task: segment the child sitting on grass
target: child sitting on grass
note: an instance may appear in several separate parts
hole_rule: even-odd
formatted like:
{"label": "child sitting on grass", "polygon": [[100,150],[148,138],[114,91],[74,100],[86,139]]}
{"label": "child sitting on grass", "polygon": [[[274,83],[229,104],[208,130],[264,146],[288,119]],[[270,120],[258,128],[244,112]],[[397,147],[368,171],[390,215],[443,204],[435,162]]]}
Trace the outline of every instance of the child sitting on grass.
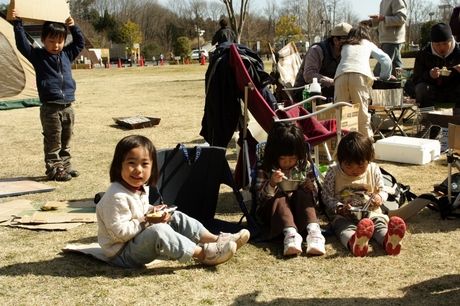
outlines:
{"label": "child sitting on grass", "polygon": [[[406,224],[400,217],[394,216],[389,219],[382,211],[380,207],[388,198],[388,194],[383,190],[384,184],[380,168],[373,161],[375,153],[372,139],[359,132],[353,131],[344,136],[339,143],[336,154],[337,163],[329,168],[325,176],[322,193],[322,197],[332,221],[335,233],[343,245],[351,250],[355,256],[366,256],[368,249],[368,242],[371,237],[384,247],[388,255],[398,255],[401,250],[401,243],[406,231]],[[350,212],[351,207],[362,207],[370,200],[369,215],[361,220],[354,220]]]}
{"label": "child sitting on grass", "polygon": [[141,267],[163,255],[181,262],[188,262],[192,257],[207,265],[215,265],[223,263],[232,258],[237,250],[247,242],[250,236],[249,231],[244,229],[235,234],[222,233],[218,236],[211,233],[198,221],[177,210],[173,213],[163,212],[157,217],[148,215],[163,209],[166,205],[153,206],[149,204],[149,186],[156,186],[159,177],[156,148],[148,138],[138,135],[131,135],[125,137],[117,144],[110,169],[110,179],[112,184],[96,206],[96,210],[98,222],[98,241],[105,254],[109,259],[111,264],[126,268],[134,268]]}

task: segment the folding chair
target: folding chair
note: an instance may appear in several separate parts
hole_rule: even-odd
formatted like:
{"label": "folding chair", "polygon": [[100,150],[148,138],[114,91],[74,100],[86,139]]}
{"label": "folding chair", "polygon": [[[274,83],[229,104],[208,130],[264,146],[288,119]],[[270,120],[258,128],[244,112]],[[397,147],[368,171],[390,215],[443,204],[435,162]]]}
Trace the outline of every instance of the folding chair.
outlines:
{"label": "folding chair", "polygon": [[272,56],[272,75],[277,79],[276,97],[279,102],[283,101],[282,92],[284,92],[292,103],[296,102],[294,96],[298,91],[302,91],[305,87],[295,87],[296,76],[302,64],[302,61],[294,42],[290,42],[278,51],[278,52],[269,44],[270,51]]}
{"label": "folding chair", "polygon": [[[237,232],[242,228],[241,221],[245,216],[247,221],[247,227],[253,238],[259,234],[259,227],[247,210],[242,196],[236,188],[228,163],[225,156],[226,148],[210,146],[188,148],[179,143],[175,148],[160,150],[157,153],[160,175],[156,190],[152,188],[149,200],[152,205],[164,203],[178,206],[179,210],[202,222],[208,230],[216,234],[221,231],[228,232]],[[238,224],[215,219],[215,215],[221,183],[231,187],[243,214]]]}
{"label": "folding chair", "polygon": [[448,126],[448,147],[447,151],[448,173],[447,181],[448,191],[448,195],[449,203],[452,204],[453,209],[456,209],[460,204],[460,192],[452,203],[452,165],[456,166],[459,171],[460,169],[460,163],[458,159],[454,157],[454,153],[460,153],[460,125],[456,125],[449,123]]}

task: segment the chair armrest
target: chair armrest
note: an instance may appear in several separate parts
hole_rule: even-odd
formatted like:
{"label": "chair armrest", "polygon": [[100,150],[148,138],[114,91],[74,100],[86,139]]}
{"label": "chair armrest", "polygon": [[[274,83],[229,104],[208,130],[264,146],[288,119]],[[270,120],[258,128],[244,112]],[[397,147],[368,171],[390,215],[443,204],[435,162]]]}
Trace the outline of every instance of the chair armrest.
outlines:
{"label": "chair armrest", "polygon": [[[325,108],[307,115],[297,117],[293,118],[279,119],[278,117],[274,117],[274,121],[285,122],[291,122],[306,119],[317,116],[319,114],[327,111],[331,109],[336,108],[347,106],[351,107],[353,105],[352,104],[345,102],[337,102]],[[308,100],[317,97],[322,97],[320,96],[315,96],[303,101],[295,104],[295,105],[299,104],[304,103]]]}
{"label": "chair armrest", "polygon": [[289,106],[282,108],[285,110],[287,110],[293,108],[297,106],[300,106],[309,101],[319,99],[323,100],[327,100],[327,98],[323,96],[317,95],[316,96],[310,97],[308,99],[301,101]]}

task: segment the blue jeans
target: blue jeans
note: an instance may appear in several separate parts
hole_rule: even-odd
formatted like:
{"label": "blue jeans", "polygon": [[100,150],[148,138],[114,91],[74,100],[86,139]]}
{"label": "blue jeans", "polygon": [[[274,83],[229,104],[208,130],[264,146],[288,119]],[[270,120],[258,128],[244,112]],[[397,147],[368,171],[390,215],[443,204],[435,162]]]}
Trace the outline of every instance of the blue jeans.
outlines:
{"label": "blue jeans", "polygon": [[[396,77],[396,72],[395,68],[399,67],[403,67],[401,56],[401,48],[402,44],[381,43],[381,47],[382,51],[383,51],[387,54],[388,54],[392,61],[392,69],[391,74]],[[380,63],[377,63],[373,71],[375,76],[379,76],[381,68]]]}
{"label": "blue jeans", "polygon": [[166,224],[164,223],[154,224],[149,226],[135,237],[128,242],[123,250],[117,257],[110,261],[111,264],[126,268],[137,268],[145,265],[160,257],[166,257],[177,260],[180,262],[186,262],[191,259],[195,251],[196,245],[204,234],[208,231],[200,222],[176,210],[171,217],[171,221]]}

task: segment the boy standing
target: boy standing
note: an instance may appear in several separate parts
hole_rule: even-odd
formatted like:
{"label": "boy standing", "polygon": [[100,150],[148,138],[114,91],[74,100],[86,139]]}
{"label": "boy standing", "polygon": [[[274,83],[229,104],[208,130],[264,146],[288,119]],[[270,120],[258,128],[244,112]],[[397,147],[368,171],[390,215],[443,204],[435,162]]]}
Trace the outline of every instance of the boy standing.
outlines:
{"label": "boy standing", "polygon": [[[39,97],[42,104],[40,108],[40,117],[44,138],[44,151],[47,180],[68,181],[80,174],[75,170],[71,167],[70,143],[74,124],[74,112],[72,104],[75,100],[76,83],[72,77],[71,64],[83,49],[85,45],[84,37],[70,15],[66,21],[66,25],[62,23],[46,21],[43,26],[41,37],[44,48],[33,48],[27,38],[17,11],[13,8],[12,15],[14,22],[14,29],[17,48],[34,66]],[[69,27],[73,42],[64,47],[67,36],[67,27]]]}

